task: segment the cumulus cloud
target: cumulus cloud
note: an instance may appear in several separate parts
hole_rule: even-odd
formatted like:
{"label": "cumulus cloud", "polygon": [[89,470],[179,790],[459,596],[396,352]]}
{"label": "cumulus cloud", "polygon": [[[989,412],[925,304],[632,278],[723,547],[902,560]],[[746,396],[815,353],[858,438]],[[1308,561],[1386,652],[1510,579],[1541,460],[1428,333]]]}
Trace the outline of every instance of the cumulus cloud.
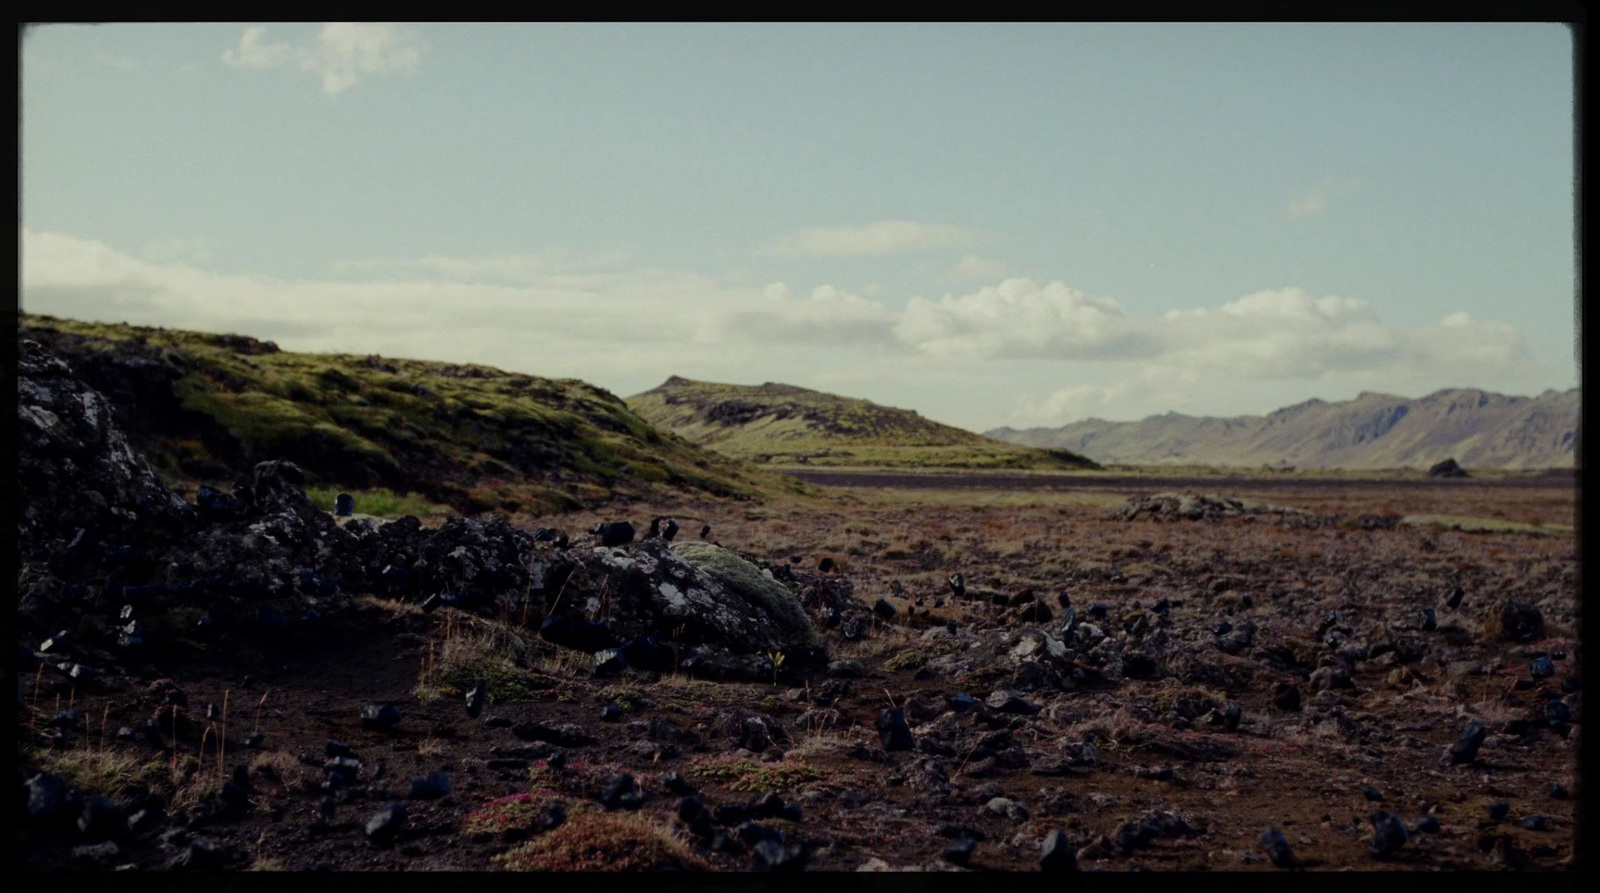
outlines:
{"label": "cumulus cloud", "polygon": [[1011,279],[960,297],[946,294],[939,302],[918,296],[911,299],[894,331],[900,341],[921,351],[938,355],[1017,359],[1047,357],[1089,358],[1120,350],[1133,352],[1138,336],[1115,300],[1090,296],[1055,281],[1041,288],[1028,279]]}
{"label": "cumulus cloud", "polygon": [[821,345],[866,344],[893,346],[890,334],[896,315],[882,304],[828,285],[815,288],[807,298],[797,297],[785,283],[774,283],[766,286],[758,298],[727,315],[724,325],[725,336],[775,343]]}
{"label": "cumulus cloud", "polygon": [[902,220],[885,220],[864,225],[806,228],[784,236],[761,251],[766,254],[826,257],[871,256],[941,249],[962,248],[986,240],[985,234],[958,226]]}
{"label": "cumulus cloud", "polygon": [[292,67],[319,77],[325,94],[335,96],[357,85],[362,76],[415,71],[420,63],[423,49],[420,37],[415,30],[392,24],[368,23],[325,23],[312,43],[299,45],[284,41],[268,41],[266,26],[252,26],[245,29],[237,46],[223,52],[224,63],[235,67],[257,69]]}

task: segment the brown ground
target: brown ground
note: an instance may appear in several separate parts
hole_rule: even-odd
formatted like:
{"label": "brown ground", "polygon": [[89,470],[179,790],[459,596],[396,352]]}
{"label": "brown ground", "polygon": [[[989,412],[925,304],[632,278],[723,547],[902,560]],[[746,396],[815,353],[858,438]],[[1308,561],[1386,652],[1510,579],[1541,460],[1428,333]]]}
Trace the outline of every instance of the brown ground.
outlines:
{"label": "brown ground", "polygon": [[[1281,827],[1304,868],[1493,869],[1524,857],[1532,868],[1564,868],[1573,856],[1578,734],[1565,741],[1544,728],[1519,737],[1500,733],[1506,721],[1527,716],[1579,668],[1576,537],[1434,529],[1295,529],[1234,519],[1184,522],[1112,521],[1109,512],[1129,493],[1186,489],[1181,481],[1026,493],[986,486],[951,489],[837,488],[821,499],[755,506],[705,501],[515,520],[580,532],[600,520],[630,519],[641,530],[655,514],[674,514],[689,539],[707,522],[720,544],[775,561],[798,556],[806,570],[831,555],[868,605],[899,581],[910,595],[946,595],[945,577],[961,569],[972,586],[1015,592],[1033,585],[1054,609],[1054,592],[1065,587],[1080,612],[1094,601],[1111,605],[1110,632],[1133,603],[1175,598],[1169,630],[1207,629],[1246,593],[1263,640],[1305,647],[1323,610],[1334,609],[1360,635],[1373,622],[1407,623],[1426,605],[1473,643],[1453,646],[1436,633],[1412,683],[1393,680],[1384,660],[1361,663],[1353,690],[1325,693],[1319,710],[1304,677],[1195,646],[1196,658],[1252,668],[1251,683],[1230,692],[1169,678],[1074,694],[1030,693],[1047,711],[1017,726],[1026,748],[1043,758],[1061,741],[1095,740],[1103,763],[1062,778],[1009,769],[985,778],[966,777],[960,757],[946,759],[953,793],[937,798],[910,781],[921,754],[896,753],[884,764],[848,756],[856,742],[877,747],[874,720],[887,704],[966,692],[981,700],[1006,679],[917,679],[919,632],[950,617],[981,631],[992,611],[967,602],[906,622],[907,601],[896,600],[898,625],[856,644],[829,633],[830,653],[864,660],[869,674],[833,706],[855,720],[854,730],[826,731],[798,727],[805,689],[664,679],[589,680],[583,666],[534,642],[529,699],[490,705],[486,716],[578,723],[599,743],[574,749],[569,770],[489,768],[494,749],[521,745],[509,730],[466,719],[456,697],[421,704],[413,692],[429,653],[472,622],[374,603],[325,647],[292,654],[244,650],[142,668],[140,678],[97,693],[63,693],[90,717],[86,748],[95,749],[103,717],[111,730],[150,715],[143,686],[156,675],[174,679],[195,707],[229,698],[228,763],[272,764],[282,784],[257,771],[252,812],[197,831],[231,845],[255,868],[488,869],[507,843],[463,829],[468,814],[492,799],[537,789],[561,794],[571,808],[612,768],[629,768],[650,795],[642,812],[670,829],[677,799],[660,791],[659,773],[682,772],[711,804],[747,801],[769,783],[805,808],[801,823],[765,822],[811,844],[811,869],[854,869],[876,856],[895,868],[933,864],[950,841],[933,833],[943,824],[966,825],[985,834],[971,865],[985,869],[1036,869],[1039,838],[1059,827],[1081,848],[1151,809],[1178,812],[1204,833],[1162,840],[1132,855],[1086,858],[1081,867],[1276,871],[1260,857],[1256,838],[1269,822]],[[1527,480],[1517,486],[1471,481],[1338,483],[1209,479],[1192,488],[1342,516],[1387,511],[1570,526],[1577,501],[1571,480]],[[780,763],[736,762],[733,744],[701,729],[706,746],[653,760],[629,752],[628,722],[662,716],[688,729],[737,704],[768,712],[789,727],[788,753]],[[340,807],[333,830],[316,835],[307,829],[320,794],[301,789],[300,780],[316,778],[327,738],[349,742],[361,758],[368,797]],[[360,827],[387,795],[403,798],[413,775],[448,772],[456,790],[441,802],[408,801],[414,833],[390,850],[369,846]],[[1396,858],[1379,862],[1365,855],[1368,783],[1408,822],[1432,810],[1443,832],[1415,835]],[[1548,639],[1527,645],[1482,643],[1482,610],[1499,594],[1543,605]],[[1175,729],[1157,719],[1175,694],[1197,687],[1243,706],[1241,730]],[[1451,768],[1439,760],[1468,717],[1484,718],[1492,735],[1476,764]],[[406,719],[393,734],[360,729],[358,707],[373,700],[398,702]],[[1307,706],[1288,714],[1267,703],[1273,682],[1297,681]],[[624,696],[624,688],[642,696],[620,725],[599,722],[599,706]],[[1023,822],[985,812],[992,784],[1030,813]],[[1450,658],[1480,661],[1486,674],[1449,679],[1435,657],[1455,648]],[[1529,659],[1564,650],[1555,679],[1529,682]],[[167,762],[171,754],[107,740],[104,750]],[[715,869],[744,869],[749,861],[690,848]],[[240,746],[262,696],[260,751]],[[1490,824],[1485,807],[1500,799],[1512,804],[1508,821]],[[38,868],[66,864],[65,849],[33,853]],[[1549,831],[1525,831],[1518,822],[1534,812],[1548,817]],[[164,856],[151,847],[124,860],[156,868]],[[1467,589],[1460,612],[1441,606],[1453,584]],[[1140,769],[1172,767],[1171,781],[1140,777]],[[1554,800],[1546,791],[1555,780],[1569,787],[1572,799]],[[44,710],[57,694],[47,688],[35,696]],[[216,754],[205,754],[201,771],[215,771]]]}

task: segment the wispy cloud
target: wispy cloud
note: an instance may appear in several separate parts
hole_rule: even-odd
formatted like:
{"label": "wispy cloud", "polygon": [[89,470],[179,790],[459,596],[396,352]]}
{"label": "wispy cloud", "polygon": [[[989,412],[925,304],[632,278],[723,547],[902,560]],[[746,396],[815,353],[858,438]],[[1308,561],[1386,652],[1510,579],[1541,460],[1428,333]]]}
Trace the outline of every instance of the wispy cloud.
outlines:
{"label": "wispy cloud", "polygon": [[556,275],[618,267],[628,262],[629,256],[625,252],[581,253],[552,247],[541,252],[460,257],[434,255],[421,258],[385,258],[340,262],[334,266],[338,272],[357,275],[377,275],[387,277],[418,278],[440,277],[459,282],[490,281],[515,282],[537,282]]}
{"label": "wispy cloud", "polygon": [[991,237],[987,234],[959,226],[903,220],[885,220],[863,225],[804,228],[781,238],[760,250],[762,254],[828,257],[873,256],[943,249],[959,249],[986,241]]}
{"label": "wispy cloud", "polygon": [[1355,181],[1324,181],[1289,199],[1284,206],[1284,212],[1289,220],[1299,220],[1319,216],[1330,210],[1334,198],[1355,188]]}
{"label": "wispy cloud", "polygon": [[325,94],[336,96],[356,86],[364,75],[382,75],[414,71],[419,66],[424,48],[420,36],[415,30],[392,24],[366,23],[325,23],[312,43],[298,45],[285,41],[268,42],[266,26],[252,26],[245,29],[237,46],[223,52],[221,59],[230,66],[251,69],[291,67],[320,77]]}

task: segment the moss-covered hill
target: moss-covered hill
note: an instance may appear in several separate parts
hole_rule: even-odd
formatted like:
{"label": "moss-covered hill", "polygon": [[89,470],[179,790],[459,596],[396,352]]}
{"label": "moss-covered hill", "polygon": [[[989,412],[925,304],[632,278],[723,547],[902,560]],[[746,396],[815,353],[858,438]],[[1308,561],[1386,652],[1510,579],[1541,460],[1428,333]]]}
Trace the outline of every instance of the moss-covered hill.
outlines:
{"label": "moss-covered hill", "polygon": [[159,470],[175,483],[231,481],[258,460],[283,457],[299,464],[324,486],[414,492],[467,513],[492,509],[538,512],[575,508],[621,495],[647,496],[668,488],[732,497],[755,497],[800,486],[779,475],[755,470],[652,427],[609,392],[574,379],[551,380],[479,366],[362,356],[293,353],[249,337],[84,322],[24,314],[19,319],[19,338],[37,341],[59,354],[116,406],[120,422]]}
{"label": "moss-covered hill", "polygon": [[1065,450],[1022,447],[928,420],[913,411],[887,407],[867,401],[775,383],[752,386],[700,382],[674,376],[658,387],[627,399],[628,406],[657,427],[729,456],[774,466],[1036,469],[1058,471],[1099,467],[1090,460]]}

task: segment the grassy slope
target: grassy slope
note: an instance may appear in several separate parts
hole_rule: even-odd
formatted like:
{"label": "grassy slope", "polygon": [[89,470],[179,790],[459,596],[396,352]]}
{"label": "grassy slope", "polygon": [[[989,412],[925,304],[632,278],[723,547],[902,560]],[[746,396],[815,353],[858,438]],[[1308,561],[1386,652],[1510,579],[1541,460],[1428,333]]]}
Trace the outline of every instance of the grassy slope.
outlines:
{"label": "grassy slope", "polygon": [[65,355],[94,382],[96,372],[110,387],[140,365],[160,364],[153,373],[137,375],[143,386],[137,410],[129,414],[130,431],[155,464],[173,479],[218,476],[184,474],[202,462],[222,462],[237,472],[264,458],[290,458],[305,467],[321,484],[357,488],[385,486],[400,492],[415,491],[461,510],[560,510],[625,494],[643,495],[669,488],[735,497],[755,497],[799,487],[794,481],[747,467],[653,428],[613,394],[575,379],[551,380],[486,367],[372,357],[291,353],[247,338],[23,315],[18,337],[38,340]]}
{"label": "grassy slope", "polygon": [[1044,450],[1009,444],[926,419],[911,411],[881,406],[874,403],[781,384],[746,386],[692,381],[674,376],[660,387],[627,399],[628,406],[653,424],[720,453],[773,466],[794,466],[1075,470],[1095,467],[1092,462],[1065,450]]}

